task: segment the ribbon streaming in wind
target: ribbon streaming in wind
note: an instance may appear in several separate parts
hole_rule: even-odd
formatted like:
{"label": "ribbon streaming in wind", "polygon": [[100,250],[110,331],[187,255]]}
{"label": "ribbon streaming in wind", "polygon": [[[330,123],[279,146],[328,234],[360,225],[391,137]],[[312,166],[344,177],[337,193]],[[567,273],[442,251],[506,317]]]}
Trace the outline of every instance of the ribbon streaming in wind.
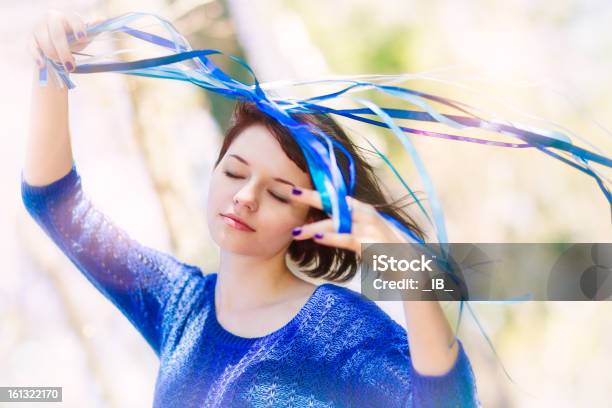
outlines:
{"label": "ribbon streaming in wind", "polygon": [[[136,12],[125,14],[87,27],[88,36],[119,32],[163,49],[167,55],[131,61],[109,60],[118,50],[110,55],[100,56],[75,53],[87,57],[79,60],[73,74],[86,74],[108,72],[189,82],[206,90],[233,99],[239,99],[255,103],[259,108],[289,129],[305,156],[315,187],[321,193],[324,210],[333,220],[336,232],[351,233],[351,211],[345,196],[353,194],[356,180],[353,159],[343,146],[320,130],[300,122],[292,115],[303,113],[328,114],[388,129],[401,144],[417,170],[429,203],[429,211],[388,158],[368,141],[408,192],[435,232],[441,251],[439,259],[447,260],[449,240],[442,206],[426,166],[412,142],[413,135],[516,149],[535,149],[580,171],[594,180],[612,209],[611,181],[593,167],[593,163],[612,169],[612,158],[575,145],[567,134],[556,131],[534,131],[506,121],[490,120],[477,113],[476,108],[455,100],[390,84],[398,81],[399,75],[355,76],[307,81],[260,84],[250,66],[241,59],[213,49],[193,50],[189,43],[168,20],[153,14]],[[419,129],[399,125],[398,120],[438,123],[457,130],[476,128],[512,137],[513,143]],[[339,90],[303,99],[273,96],[275,88],[300,87],[310,85],[337,86]],[[49,73],[57,76],[70,90],[76,86],[62,65],[48,59],[39,73],[40,84],[46,84]],[[250,75],[251,83],[242,82],[232,77],[221,69],[210,59],[214,56],[225,57],[242,67]],[[377,92],[415,109],[402,109],[379,106],[370,99],[352,96],[361,91]],[[148,18],[163,28],[167,35],[157,35],[130,26],[133,22]],[[390,216],[380,213],[384,218],[391,222],[404,233],[407,241],[429,247],[415,233]],[[348,174],[344,177],[337,163],[336,154],[344,155],[349,163]],[[434,103],[455,110],[457,114],[443,114],[433,108]],[[330,103],[339,101],[358,106],[348,109],[332,108]],[[458,323],[461,319],[464,304],[461,300]],[[69,43],[75,41],[74,35],[68,34]],[[468,310],[476,318],[468,304]]]}

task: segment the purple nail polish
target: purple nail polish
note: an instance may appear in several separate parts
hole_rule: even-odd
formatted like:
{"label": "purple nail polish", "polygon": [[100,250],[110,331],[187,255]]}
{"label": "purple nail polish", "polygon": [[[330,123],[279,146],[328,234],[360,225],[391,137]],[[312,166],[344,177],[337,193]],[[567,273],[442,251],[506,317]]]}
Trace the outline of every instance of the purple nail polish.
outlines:
{"label": "purple nail polish", "polygon": [[297,227],[292,230],[292,235],[295,236],[300,235],[302,231],[303,230],[299,227]]}
{"label": "purple nail polish", "polygon": [[292,190],[292,194],[295,195],[301,195],[302,193],[301,189],[297,188],[298,187],[293,187]]}
{"label": "purple nail polish", "polygon": [[323,238],[323,234],[321,233],[316,233],[314,236],[315,239],[321,239]]}
{"label": "purple nail polish", "polygon": [[77,38],[81,39],[85,38],[85,33],[79,31],[78,33],[77,31]]}
{"label": "purple nail polish", "polygon": [[64,64],[67,71],[72,71],[73,69],[73,65],[69,62],[65,62],[65,64]]}

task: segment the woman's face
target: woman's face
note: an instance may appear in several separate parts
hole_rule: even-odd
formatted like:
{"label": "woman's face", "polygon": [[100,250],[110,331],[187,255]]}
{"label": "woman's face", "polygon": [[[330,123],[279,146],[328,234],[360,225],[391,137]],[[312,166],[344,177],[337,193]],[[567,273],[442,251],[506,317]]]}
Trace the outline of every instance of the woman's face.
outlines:
{"label": "woman's face", "polygon": [[[291,231],[294,227],[305,224],[308,211],[307,207],[287,202],[288,183],[301,187],[312,188],[309,175],[301,170],[285,153],[273,135],[263,125],[253,125],[243,130],[234,140],[212,174],[208,197],[207,218],[209,228],[212,238],[222,249],[239,254],[267,258],[287,249],[292,241]],[[235,221],[230,218],[239,218],[244,224]]]}

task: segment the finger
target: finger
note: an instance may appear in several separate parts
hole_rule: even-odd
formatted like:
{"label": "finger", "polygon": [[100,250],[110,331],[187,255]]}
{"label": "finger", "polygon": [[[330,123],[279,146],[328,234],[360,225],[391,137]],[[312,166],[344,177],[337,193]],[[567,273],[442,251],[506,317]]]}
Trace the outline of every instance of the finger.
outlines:
{"label": "finger", "polygon": [[71,32],[75,40],[76,41],[81,43],[86,42],[87,38],[86,27],[85,23],[79,15],[75,13],[71,15],[66,16],[66,24]]}
{"label": "finger", "polygon": [[36,44],[44,56],[53,60],[57,60],[58,58],[55,49],[52,44],[49,38],[48,31],[46,24],[37,29],[34,34],[34,40]]}
{"label": "finger", "polygon": [[61,62],[67,71],[73,71],[75,64],[74,58],[69,47],[63,22],[58,18],[51,18],[48,25],[49,35],[50,38],[58,56],[60,64]]}
{"label": "finger", "polygon": [[318,209],[323,210],[321,195],[318,191],[296,186],[290,186],[289,189],[290,189],[289,196],[293,202],[295,202],[313,207]]}
{"label": "finger", "polygon": [[380,218],[380,215],[376,209],[371,204],[365,203],[350,196],[347,196],[347,202],[352,214],[352,218],[354,222],[362,222],[362,223],[375,221],[373,220]]}
{"label": "finger", "polygon": [[36,62],[36,63],[39,68],[43,68],[45,64],[45,61],[43,55],[36,42],[35,38],[32,35],[29,40],[28,47],[30,53],[32,57]]}
{"label": "finger", "polygon": [[351,209],[360,211],[365,212],[370,212],[372,209],[375,213],[377,211],[369,204],[363,202],[351,196],[346,195],[347,202],[348,204]]}
{"label": "finger", "polygon": [[320,234],[328,232],[335,232],[334,225],[332,218],[323,220],[297,227],[292,232],[294,239],[299,240],[303,240],[313,238],[316,234]]}
{"label": "finger", "polygon": [[[320,209],[323,210],[321,195],[318,191],[301,187],[293,187],[289,186],[290,191],[289,195],[292,201]],[[346,196],[348,205],[351,210],[353,222],[360,222],[373,219],[373,217],[379,217],[378,213],[372,205],[365,203],[350,196]]]}
{"label": "finger", "polygon": [[353,234],[343,233],[330,232],[326,232],[313,237],[315,242],[327,246],[340,248],[355,251],[359,256],[361,253],[361,247],[359,242]]}

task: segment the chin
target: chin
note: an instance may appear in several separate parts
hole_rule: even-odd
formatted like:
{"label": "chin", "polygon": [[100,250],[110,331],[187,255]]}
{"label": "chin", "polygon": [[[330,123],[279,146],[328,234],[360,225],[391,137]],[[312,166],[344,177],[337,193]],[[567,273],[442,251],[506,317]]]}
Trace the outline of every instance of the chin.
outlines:
{"label": "chin", "polygon": [[[244,236],[234,236],[231,234],[227,234],[223,231],[217,231],[217,234],[212,234],[212,238],[221,250],[233,253],[237,255],[257,257],[258,258],[267,258],[275,256],[280,251],[284,248],[280,243],[278,247],[271,245],[270,240],[257,240],[252,237]],[[266,245],[262,245],[262,241],[266,243]]]}
{"label": "chin", "polygon": [[229,239],[225,239],[218,243],[219,247],[223,250],[229,252],[239,255],[248,256],[253,256],[257,254],[261,254],[261,250],[260,252],[252,243],[246,242],[236,242],[236,240]]}
{"label": "chin", "polygon": [[211,231],[211,239],[218,245],[220,249],[240,255],[251,256],[262,253],[261,248],[256,243],[252,236],[250,237],[247,235],[241,236],[237,234],[232,234],[231,230],[228,234],[228,231],[220,230]]}

